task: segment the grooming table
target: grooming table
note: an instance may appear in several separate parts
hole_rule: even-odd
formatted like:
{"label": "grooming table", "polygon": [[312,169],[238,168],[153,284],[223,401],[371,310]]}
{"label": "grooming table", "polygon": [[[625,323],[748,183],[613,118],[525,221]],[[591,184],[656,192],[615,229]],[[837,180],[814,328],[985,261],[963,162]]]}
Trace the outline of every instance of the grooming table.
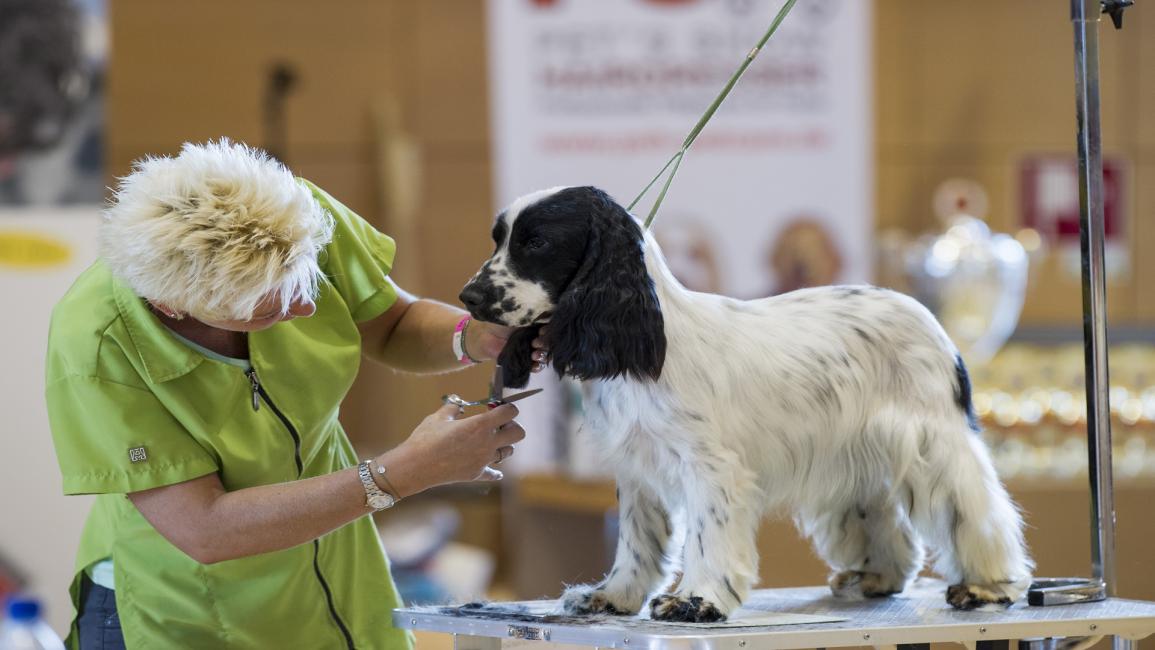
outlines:
{"label": "grooming table", "polygon": [[890,598],[855,602],[834,599],[827,587],[755,590],[746,604],[748,608],[790,614],[819,615],[846,619],[838,622],[746,627],[687,626],[605,615],[578,617],[529,613],[553,601],[529,603],[495,603],[480,609],[455,607],[414,607],[394,610],[394,622],[397,627],[453,635],[456,650],[495,650],[505,647],[543,647],[560,644],[631,650],[638,648],[678,650],[783,650],[861,646],[906,650],[925,650],[930,642],[955,642],[974,650],[1008,650],[1014,641],[1031,650],[1050,650],[1055,639],[1106,635],[1116,637],[1116,648],[1131,646],[1131,642],[1155,633],[1155,603],[1113,598],[1105,601],[1056,607],[1029,607],[1021,602],[1003,612],[959,612],[946,605],[942,581],[918,580],[904,593]]}

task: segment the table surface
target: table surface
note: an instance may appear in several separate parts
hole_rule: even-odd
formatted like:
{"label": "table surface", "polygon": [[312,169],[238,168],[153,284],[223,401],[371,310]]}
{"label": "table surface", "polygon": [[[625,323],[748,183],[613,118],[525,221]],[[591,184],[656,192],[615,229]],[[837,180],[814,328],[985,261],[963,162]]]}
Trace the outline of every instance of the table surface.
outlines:
{"label": "table surface", "polygon": [[773,612],[835,616],[847,619],[839,622],[736,628],[689,627],[628,617],[599,615],[586,617],[519,613],[516,604],[491,603],[482,608],[438,607],[413,607],[394,610],[394,624],[403,628],[478,637],[529,639],[606,648],[729,649],[737,650],[818,648],[956,642],[971,646],[977,642],[1040,637],[1068,637],[1112,635],[1136,641],[1155,632],[1155,603],[1122,599],[1052,607],[1029,607],[1023,601],[1004,611],[957,611],[945,603],[945,583],[922,578],[901,594],[888,598],[854,602],[833,598],[827,586],[753,591],[745,606]]}

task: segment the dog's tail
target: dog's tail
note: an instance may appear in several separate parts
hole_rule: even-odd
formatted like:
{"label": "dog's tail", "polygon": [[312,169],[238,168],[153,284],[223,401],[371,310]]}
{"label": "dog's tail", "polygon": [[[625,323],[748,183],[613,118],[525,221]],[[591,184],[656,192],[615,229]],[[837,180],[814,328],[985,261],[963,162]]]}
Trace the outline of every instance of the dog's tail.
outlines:
{"label": "dog's tail", "polygon": [[965,416],[971,430],[978,433],[981,428],[974,410],[971,381],[965,364],[960,354],[955,352],[955,370],[956,374],[955,399],[957,404]]}

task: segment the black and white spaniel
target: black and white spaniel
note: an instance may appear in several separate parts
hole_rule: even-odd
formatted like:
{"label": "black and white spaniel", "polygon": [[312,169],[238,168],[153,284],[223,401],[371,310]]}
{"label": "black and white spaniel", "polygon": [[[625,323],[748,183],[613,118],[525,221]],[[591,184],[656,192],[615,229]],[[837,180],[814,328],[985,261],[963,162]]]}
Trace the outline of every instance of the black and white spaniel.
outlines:
{"label": "black and white spaniel", "polygon": [[1025,592],[1034,566],[1024,545],[1021,516],[994,472],[973,413],[967,370],[944,330],[924,307],[905,295],[870,286],[816,287],[751,302],[688,291],[671,274],[655,241],[625,209],[596,187],[567,187],[541,191],[518,199],[497,217],[492,231],[496,249],[460,296],[475,318],[518,327],[502,356],[507,386],[524,386],[530,372],[530,342],[543,322],[554,369],[582,381],[586,434],[594,439],[614,471],[619,488],[620,532],[613,569],[597,584],[568,588],[562,599],[569,612],[639,613],[647,603],[653,619],[694,622],[722,620],[743,602],[758,574],[755,536],[761,516],[789,511],[833,571],[828,581],[834,593],[851,599],[900,593],[923,565],[925,548],[931,550],[936,571],[951,582],[945,599],[957,609],[1009,605]]}

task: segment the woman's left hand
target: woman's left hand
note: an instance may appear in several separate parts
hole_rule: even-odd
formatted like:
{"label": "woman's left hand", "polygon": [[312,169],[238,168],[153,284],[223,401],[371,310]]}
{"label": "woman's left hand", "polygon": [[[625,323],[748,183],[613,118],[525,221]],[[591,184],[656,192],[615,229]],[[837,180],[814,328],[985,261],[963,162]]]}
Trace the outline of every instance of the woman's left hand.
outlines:
{"label": "woman's left hand", "polygon": [[[473,358],[478,361],[484,361],[498,358],[514,328],[472,319],[469,324],[466,331],[466,348]],[[544,338],[545,327],[542,326],[532,344],[534,350],[531,355],[534,365],[532,371],[539,372],[547,366],[549,355]]]}

